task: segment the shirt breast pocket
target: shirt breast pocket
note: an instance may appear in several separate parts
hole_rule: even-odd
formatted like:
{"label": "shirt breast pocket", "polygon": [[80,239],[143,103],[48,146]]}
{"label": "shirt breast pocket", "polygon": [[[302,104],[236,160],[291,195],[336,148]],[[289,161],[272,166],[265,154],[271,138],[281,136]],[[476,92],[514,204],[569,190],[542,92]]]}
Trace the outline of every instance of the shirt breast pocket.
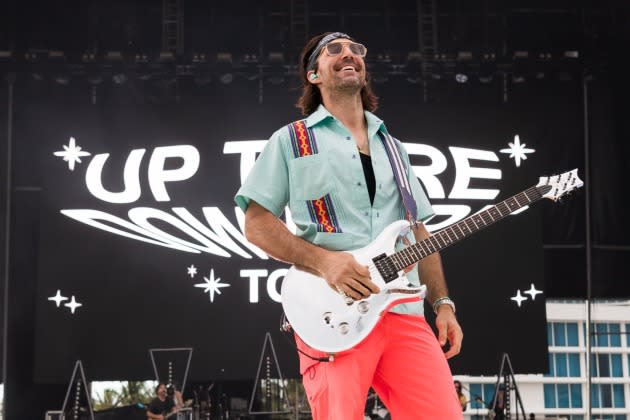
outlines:
{"label": "shirt breast pocket", "polygon": [[289,162],[291,189],[291,199],[298,201],[307,201],[320,199],[333,191],[334,183],[330,175],[330,167],[325,152],[313,155],[294,159]]}
{"label": "shirt breast pocket", "polygon": [[301,224],[303,230],[307,231],[311,230],[326,233],[343,233],[344,220],[343,207],[339,200],[338,187],[335,181],[336,176],[331,173],[331,166],[324,152],[314,155],[295,159],[289,162],[291,190],[290,205],[295,224]]}

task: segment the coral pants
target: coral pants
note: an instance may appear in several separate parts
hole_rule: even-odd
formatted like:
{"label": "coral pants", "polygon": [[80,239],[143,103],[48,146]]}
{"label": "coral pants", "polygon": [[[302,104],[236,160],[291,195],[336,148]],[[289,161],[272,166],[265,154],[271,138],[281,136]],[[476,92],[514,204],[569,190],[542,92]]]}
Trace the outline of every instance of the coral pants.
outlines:
{"label": "coral pants", "polygon": [[[388,312],[365,340],[352,349],[337,356],[333,362],[316,362],[300,354],[300,361],[304,387],[309,400],[314,420],[362,420],[368,391],[371,385],[390,412],[393,420],[441,420],[462,419],[462,411],[456,394],[450,369],[433,331],[422,316],[404,315]],[[299,348],[313,356],[320,357],[325,355],[310,348],[297,338]]]}

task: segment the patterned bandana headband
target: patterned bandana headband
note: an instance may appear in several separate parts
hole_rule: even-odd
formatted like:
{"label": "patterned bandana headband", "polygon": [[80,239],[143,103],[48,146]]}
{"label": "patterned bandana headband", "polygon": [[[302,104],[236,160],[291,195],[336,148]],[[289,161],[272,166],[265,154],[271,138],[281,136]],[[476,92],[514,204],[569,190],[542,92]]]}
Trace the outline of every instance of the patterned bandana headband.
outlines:
{"label": "patterned bandana headband", "polygon": [[321,52],[325,45],[336,39],[340,38],[351,39],[349,35],[339,32],[335,32],[327,35],[322,38],[310,55],[308,61],[306,68],[307,71],[315,69],[315,64]]}

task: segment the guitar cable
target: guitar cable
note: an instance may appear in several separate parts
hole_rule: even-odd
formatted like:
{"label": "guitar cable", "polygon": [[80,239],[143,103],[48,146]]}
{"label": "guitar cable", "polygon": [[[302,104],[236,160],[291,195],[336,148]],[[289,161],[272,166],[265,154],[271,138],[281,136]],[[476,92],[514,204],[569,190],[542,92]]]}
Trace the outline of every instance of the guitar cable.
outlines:
{"label": "guitar cable", "polygon": [[324,357],[317,357],[310,355],[297,347],[295,341],[289,338],[292,328],[284,312],[282,312],[280,320],[280,330],[282,335],[293,348],[303,355],[313,360],[321,362],[333,362],[335,358],[334,354]]}

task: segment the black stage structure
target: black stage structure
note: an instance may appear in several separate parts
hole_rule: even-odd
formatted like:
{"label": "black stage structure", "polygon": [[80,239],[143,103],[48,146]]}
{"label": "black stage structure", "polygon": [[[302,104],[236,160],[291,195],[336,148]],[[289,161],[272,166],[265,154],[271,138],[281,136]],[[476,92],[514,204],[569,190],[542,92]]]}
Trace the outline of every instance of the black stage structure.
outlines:
{"label": "black stage structure", "polygon": [[[573,4],[558,1],[539,3],[476,1],[359,2],[241,1],[219,6],[198,0],[155,2],[12,2],[0,20],[0,93],[3,301],[2,365],[6,418],[41,418],[45,410],[60,406],[74,361],[82,359],[89,380],[152,380],[149,347],[194,347],[189,380],[194,384],[221,383],[221,394],[248,398],[266,331],[271,331],[283,374],[294,378],[298,366],[292,348],[280,337],[278,291],[285,266],[266,259],[239,238],[241,218],[230,199],[263,142],[276,129],[300,116],[292,105],[298,94],[297,53],[309,36],[328,30],[345,30],[368,46],[368,65],[381,106],[378,112],[393,133],[407,143],[414,168],[440,215],[428,223],[438,227],[530,187],[541,176],[578,167],[587,185],[564,204],[542,203],[444,252],[445,269],[467,339],[464,352],[451,362],[454,373],[493,374],[502,353],[509,353],[517,373],[545,373],[547,366],[544,302],[546,298],[617,298],[630,296],[624,277],[628,274],[628,199],[624,173],[629,127],[624,114],[628,81],[623,53],[628,41],[628,11],[618,2]],[[510,298],[532,287],[543,292],[518,305]]]}

